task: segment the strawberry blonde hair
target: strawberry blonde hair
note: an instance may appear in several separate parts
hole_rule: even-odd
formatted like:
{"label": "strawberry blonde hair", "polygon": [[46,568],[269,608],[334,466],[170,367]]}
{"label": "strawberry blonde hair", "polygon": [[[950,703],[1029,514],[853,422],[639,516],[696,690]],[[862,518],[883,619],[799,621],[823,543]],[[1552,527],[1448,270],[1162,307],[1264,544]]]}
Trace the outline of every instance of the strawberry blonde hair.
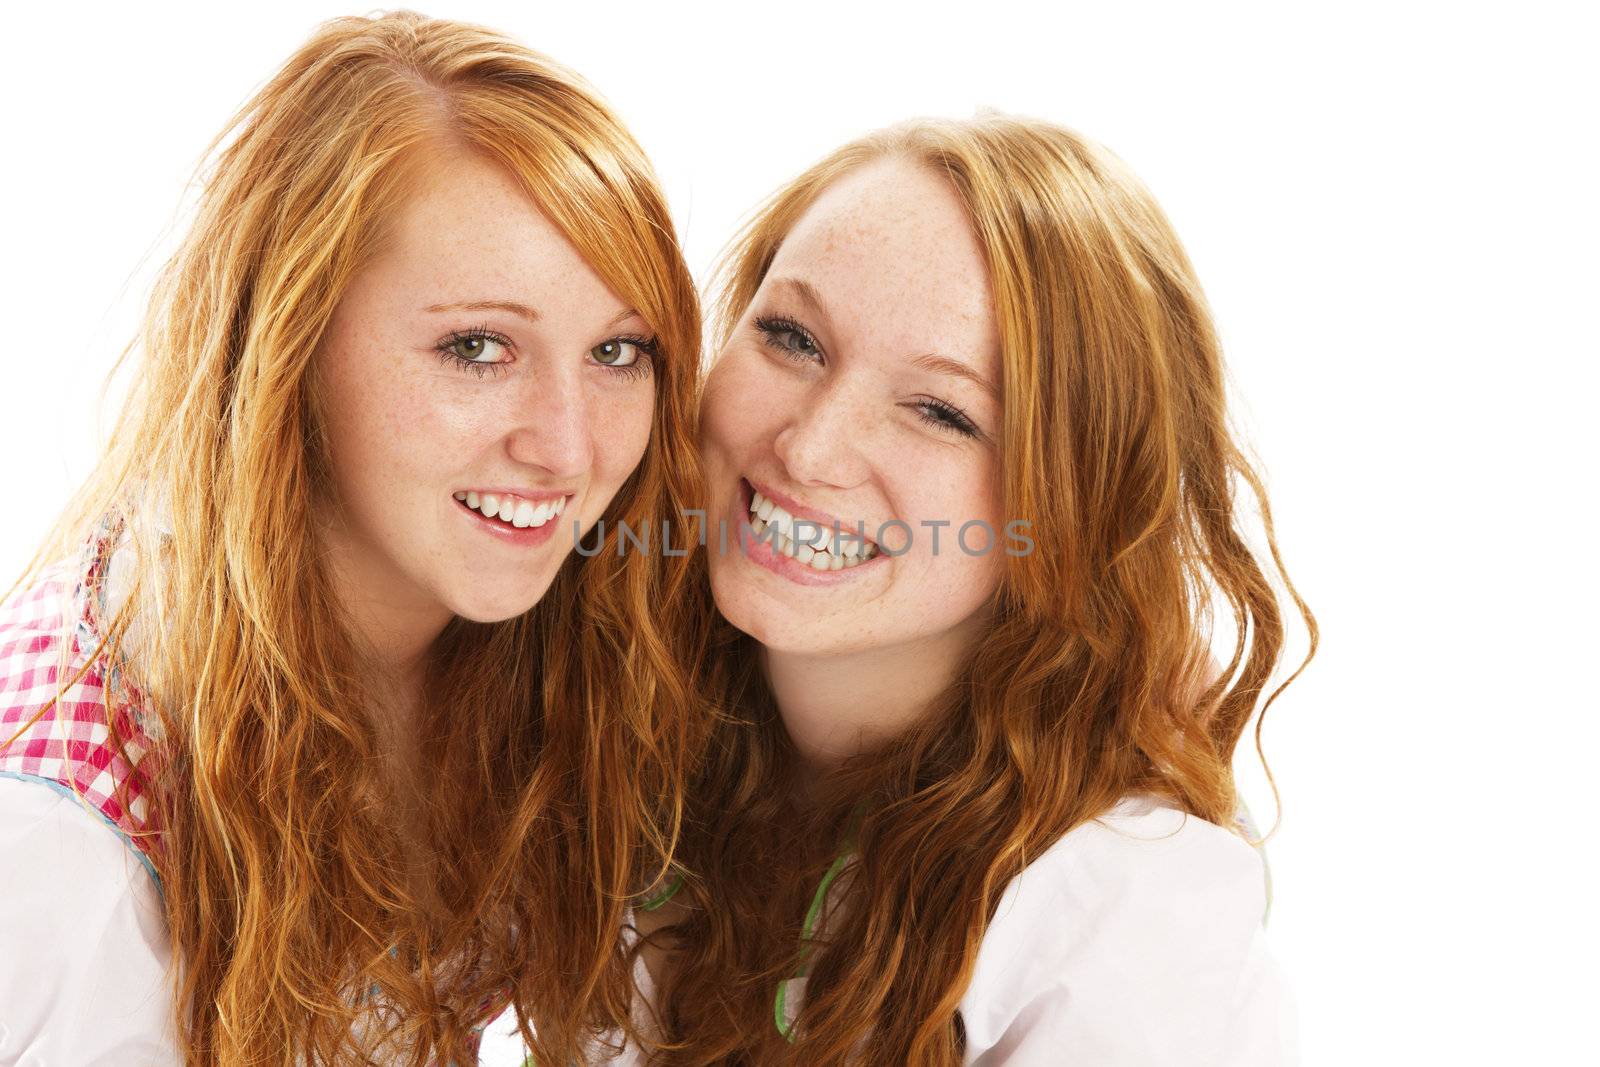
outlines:
{"label": "strawberry blonde hair", "polygon": [[[708,701],[736,713],[716,728],[681,845],[683,918],[659,935],[678,950],[659,999],[662,1063],[956,1065],[963,1059],[959,1007],[991,916],[1007,884],[1056,840],[1134,791],[1149,791],[1191,814],[1229,828],[1238,804],[1231,759],[1283,651],[1283,617],[1268,569],[1276,569],[1316,648],[1316,623],[1281,569],[1264,488],[1227,427],[1221,347],[1193,268],[1156,200],[1118,158],[1074,132],[1039,121],[988,114],[970,121],[911,121],[843,146],[770,198],[737,238],[725,258],[717,321],[722,346],[740,323],[785,237],[822,192],[843,175],[885,156],[909,159],[946,179],[962,201],[986,258],[999,326],[1004,411],[1001,468],[1004,515],[1029,521],[1033,552],[1006,558],[990,625],[930,714],[898,739],[845,763],[810,805],[792,800],[795,755],[756,661],[756,642],[722,623],[702,681]],[[806,913],[841,849],[851,854],[821,936],[805,942]],[[787,1041],[775,1023],[775,988],[804,970],[804,1002]],[[1210,671],[1212,622],[1220,604],[1239,635],[1220,677]],[[1259,503],[1270,561],[1246,542],[1239,489]]]}
{"label": "strawberry blonde hair", "polygon": [[[108,519],[132,539],[132,592],[106,626],[106,645],[156,698],[160,759],[134,769],[152,792],[181,1044],[189,1064],[355,1063],[467,1059],[480,1004],[509,996],[540,1063],[565,1063],[593,1033],[628,1024],[632,984],[617,938],[628,899],[657,881],[678,829],[679,798],[696,731],[682,665],[695,661],[704,617],[685,612],[686,562],[663,554],[620,553],[594,529],[532,611],[497,624],[452,620],[433,647],[421,724],[429,862],[446,906],[436,914],[410,891],[365,697],[364,672],[313,537],[312,501],[326,486],[327,462],[312,382],[313,358],[337,304],[424,171],[457,151],[478,152],[503,168],[657,335],[656,404],[647,452],[606,511],[604,527],[654,525],[699,499],[690,416],[700,338],[698,304],[661,191],[640,147],[590,86],[547,58],[485,28],[402,12],[326,21],[211,143],[197,219],[159,279],[141,334],[143,362],[106,454],[24,573],[24,581]],[[135,657],[119,640],[140,619],[142,635]],[[362,1005],[370,991],[386,1008],[381,1018]]]}

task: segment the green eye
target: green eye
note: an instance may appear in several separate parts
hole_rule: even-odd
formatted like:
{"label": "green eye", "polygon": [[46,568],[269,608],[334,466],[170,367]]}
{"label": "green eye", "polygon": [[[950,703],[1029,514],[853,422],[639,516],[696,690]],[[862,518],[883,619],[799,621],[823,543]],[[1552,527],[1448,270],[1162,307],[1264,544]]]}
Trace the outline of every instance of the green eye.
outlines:
{"label": "green eye", "polygon": [[631,365],[637,361],[639,354],[639,345],[635,342],[617,339],[612,339],[597,346],[590,351],[596,361],[607,366],[617,367]]}
{"label": "green eye", "polygon": [[497,362],[498,360],[483,358],[486,352],[491,351],[491,347],[499,347],[499,342],[485,335],[478,334],[465,336],[457,339],[452,343],[451,348],[454,353],[464,360],[472,362]]}
{"label": "green eye", "polygon": [[505,372],[512,361],[509,340],[482,327],[462,332],[452,332],[435,346],[439,357],[447,363],[480,377]]}

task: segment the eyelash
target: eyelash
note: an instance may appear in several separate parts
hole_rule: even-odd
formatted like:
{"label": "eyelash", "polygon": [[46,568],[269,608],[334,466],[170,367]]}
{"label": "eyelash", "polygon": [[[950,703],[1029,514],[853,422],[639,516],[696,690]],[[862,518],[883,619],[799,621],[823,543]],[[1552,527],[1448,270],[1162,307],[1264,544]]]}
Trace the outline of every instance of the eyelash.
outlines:
{"label": "eyelash", "polygon": [[976,426],[965,413],[944,401],[933,398],[928,398],[914,405],[920,419],[932,425],[974,439],[981,436]]}
{"label": "eyelash", "polygon": [[820,351],[820,347],[813,336],[799,324],[787,319],[779,317],[770,318],[758,316],[753,321],[754,326],[762,333],[765,343],[797,362],[809,361],[808,355],[781,343],[778,338],[784,334],[792,333],[798,335],[813,348]]}
{"label": "eyelash", "polygon": [[[494,342],[508,349],[512,347],[510,340],[487,326],[480,326],[460,331],[452,331],[435,347],[442,361],[455,364],[466,372],[476,374],[480,379],[491,373],[498,375],[507,368],[504,362],[482,362],[465,359],[453,351],[454,345],[466,340],[484,339]],[[602,368],[618,375],[636,379],[650,374],[655,360],[659,357],[659,338],[636,335],[618,335],[600,343],[629,343],[638,347],[641,357],[630,365],[618,367],[597,363]]]}
{"label": "eyelash", "polygon": [[[928,398],[911,405],[921,420],[936,428],[974,439],[981,437],[981,433],[969,417],[959,409],[942,400]],[[778,340],[784,334],[796,334],[815,350],[820,348],[812,335],[803,327],[787,318],[758,316],[753,321],[753,325],[762,333],[764,342],[797,363],[811,362],[809,353],[799,352]]]}

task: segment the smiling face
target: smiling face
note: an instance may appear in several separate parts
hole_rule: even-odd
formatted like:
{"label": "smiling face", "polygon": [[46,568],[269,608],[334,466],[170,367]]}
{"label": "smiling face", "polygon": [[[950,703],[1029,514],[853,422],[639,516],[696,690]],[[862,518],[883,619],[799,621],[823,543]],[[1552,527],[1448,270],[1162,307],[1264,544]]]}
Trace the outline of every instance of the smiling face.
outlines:
{"label": "smiling face", "polygon": [[[720,553],[712,533],[709,572],[717,606],[726,619],[770,649],[811,654],[850,653],[920,642],[941,653],[969,641],[998,582],[1006,540],[999,500],[999,341],[984,256],[956,193],[943,179],[911,161],[891,157],[856,169],[831,184],[796,222],[708,377],[703,398],[703,442],[712,518],[728,523],[729,551]],[[811,530],[792,524],[797,518],[857,532],[876,544],[803,544]],[[779,541],[737,547],[741,519]]]}
{"label": "smiling face", "polygon": [[648,441],[654,400],[649,328],[604,283],[505,172],[479,157],[458,153],[429,168],[429,179],[395,220],[391,238],[345,291],[317,355],[317,375],[334,499],[323,502],[324,533],[347,593],[399,626],[431,619],[441,628],[452,614],[483,623],[517,616],[537,603],[575,543],[574,526],[587,531],[640,461]]}

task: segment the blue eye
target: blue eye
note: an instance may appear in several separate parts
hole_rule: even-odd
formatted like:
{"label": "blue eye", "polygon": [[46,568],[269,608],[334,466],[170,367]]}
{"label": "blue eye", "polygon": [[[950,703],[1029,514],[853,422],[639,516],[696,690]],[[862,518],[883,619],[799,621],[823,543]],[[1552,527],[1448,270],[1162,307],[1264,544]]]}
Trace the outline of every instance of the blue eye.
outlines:
{"label": "blue eye", "polygon": [[812,335],[801,326],[788,319],[778,318],[757,317],[753,321],[754,326],[763,336],[765,343],[793,359],[802,362],[821,358],[820,349]]}

